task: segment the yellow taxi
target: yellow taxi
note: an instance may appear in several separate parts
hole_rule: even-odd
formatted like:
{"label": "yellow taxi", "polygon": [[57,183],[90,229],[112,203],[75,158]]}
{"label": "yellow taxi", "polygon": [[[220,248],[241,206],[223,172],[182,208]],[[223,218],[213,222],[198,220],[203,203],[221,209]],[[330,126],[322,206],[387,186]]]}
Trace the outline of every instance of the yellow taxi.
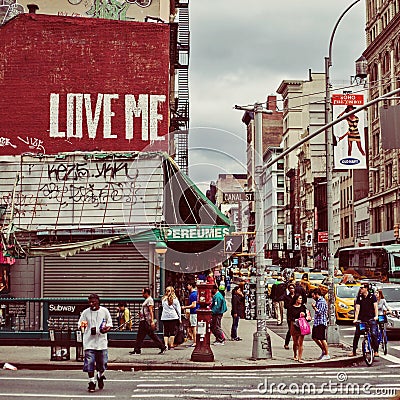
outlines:
{"label": "yellow taxi", "polygon": [[[324,296],[328,293],[329,289],[329,285],[330,277],[328,276],[323,279],[323,280],[319,285],[319,287],[321,291],[322,296]],[[340,276],[335,276],[334,279],[334,285],[342,282],[342,277]]]}
{"label": "yellow taxi", "polygon": [[320,284],[327,275],[326,273],[320,272],[304,272],[302,276],[300,282],[309,297],[312,290],[318,288]]}
{"label": "yellow taxi", "polygon": [[293,272],[290,277],[290,281],[294,283],[299,282],[301,281],[303,274],[303,272]]}
{"label": "yellow taxi", "polygon": [[337,321],[348,321],[354,319],[354,303],[360,288],[361,284],[359,283],[353,283],[349,284],[341,283],[335,285],[335,313]]}

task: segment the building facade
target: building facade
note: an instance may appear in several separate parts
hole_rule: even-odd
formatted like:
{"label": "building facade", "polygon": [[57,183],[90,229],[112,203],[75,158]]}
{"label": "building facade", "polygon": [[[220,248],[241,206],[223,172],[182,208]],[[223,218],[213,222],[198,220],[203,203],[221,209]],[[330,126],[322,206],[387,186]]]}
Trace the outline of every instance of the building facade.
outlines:
{"label": "building facade", "polygon": [[[395,243],[396,239],[394,235],[394,225],[400,222],[400,154],[398,149],[384,149],[382,145],[382,133],[380,121],[380,111],[384,105],[381,101],[368,109],[369,163],[369,191],[368,195],[370,231],[369,240],[372,245]],[[396,0],[381,1],[373,0],[366,0],[366,23],[367,47],[363,54],[368,61],[368,92],[370,101],[381,95],[400,87],[400,2]],[[387,102],[388,107],[399,103],[399,99],[394,99]],[[397,135],[397,131],[388,132],[389,135]]]}

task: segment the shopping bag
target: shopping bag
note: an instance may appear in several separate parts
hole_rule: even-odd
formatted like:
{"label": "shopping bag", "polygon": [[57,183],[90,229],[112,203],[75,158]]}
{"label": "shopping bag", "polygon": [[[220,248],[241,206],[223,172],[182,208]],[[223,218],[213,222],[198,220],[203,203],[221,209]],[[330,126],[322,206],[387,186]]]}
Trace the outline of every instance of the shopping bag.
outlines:
{"label": "shopping bag", "polygon": [[298,320],[299,325],[300,329],[301,335],[307,335],[311,333],[311,331],[310,326],[305,317],[300,317]]}

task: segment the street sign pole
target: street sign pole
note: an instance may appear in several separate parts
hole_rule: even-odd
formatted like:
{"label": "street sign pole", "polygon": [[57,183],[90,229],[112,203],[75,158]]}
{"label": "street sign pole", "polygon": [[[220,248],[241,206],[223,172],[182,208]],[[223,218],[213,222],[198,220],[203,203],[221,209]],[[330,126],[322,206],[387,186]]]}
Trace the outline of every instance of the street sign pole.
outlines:
{"label": "street sign pole", "polygon": [[252,359],[268,359],[272,358],[272,352],[270,336],[267,331],[266,318],[266,301],[264,275],[264,217],[262,191],[263,150],[262,139],[262,114],[272,114],[272,110],[264,110],[262,103],[256,103],[252,108],[235,106],[235,109],[250,111],[254,112],[255,131],[254,150],[255,181],[257,186],[255,192],[255,196],[254,200],[255,206],[255,230],[256,235],[255,239],[256,253],[256,298],[257,310],[256,308],[257,330],[253,336]]}

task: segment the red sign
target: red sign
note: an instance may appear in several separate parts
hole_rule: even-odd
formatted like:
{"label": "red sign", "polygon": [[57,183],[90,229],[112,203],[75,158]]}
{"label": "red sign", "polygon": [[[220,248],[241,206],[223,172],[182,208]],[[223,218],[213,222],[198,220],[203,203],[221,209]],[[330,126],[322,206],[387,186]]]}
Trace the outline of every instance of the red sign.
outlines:
{"label": "red sign", "polygon": [[364,104],[364,96],[361,94],[333,94],[331,98],[331,101],[332,105],[347,105],[360,106]]}
{"label": "red sign", "polygon": [[141,151],[151,146],[151,150],[168,150],[169,110],[169,25],[159,24],[41,15],[21,14],[1,27],[0,60],[7,60],[6,64],[0,62],[1,77],[0,82],[0,105],[2,112],[0,128],[0,155],[14,155],[28,152],[50,154],[73,151]]}
{"label": "red sign", "polygon": [[328,232],[318,232],[318,243],[327,243],[328,241]]}

